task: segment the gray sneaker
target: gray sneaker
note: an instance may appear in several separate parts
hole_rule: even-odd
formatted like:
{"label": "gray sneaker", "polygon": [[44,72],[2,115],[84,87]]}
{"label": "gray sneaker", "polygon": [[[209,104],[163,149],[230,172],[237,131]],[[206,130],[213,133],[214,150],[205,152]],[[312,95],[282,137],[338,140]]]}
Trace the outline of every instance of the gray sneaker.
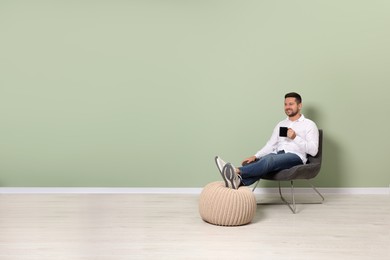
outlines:
{"label": "gray sneaker", "polygon": [[225,186],[228,187],[228,183],[224,176],[222,172],[223,169],[226,164],[226,162],[222,160],[218,155],[217,157],[216,155],[215,160],[217,167],[218,168],[221,175],[225,182]]}
{"label": "gray sneaker", "polygon": [[222,171],[222,175],[228,188],[237,189],[240,187],[241,183],[241,177],[236,173],[235,168],[231,163],[226,163]]}

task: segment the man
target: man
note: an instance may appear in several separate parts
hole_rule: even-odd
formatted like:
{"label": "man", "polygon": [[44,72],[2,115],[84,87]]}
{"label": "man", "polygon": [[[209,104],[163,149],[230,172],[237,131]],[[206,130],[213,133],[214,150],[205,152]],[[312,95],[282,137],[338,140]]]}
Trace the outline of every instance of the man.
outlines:
{"label": "man", "polygon": [[271,137],[264,147],[254,155],[244,160],[241,167],[236,168],[230,163],[226,163],[216,155],[215,161],[220,172],[225,182],[226,187],[237,189],[242,185],[248,186],[254,183],[266,174],[290,168],[294,166],[307,163],[307,154],[314,156],[318,153],[319,136],[319,132],[315,123],[309,119],[305,118],[301,113],[302,105],[302,98],[298,93],[293,92],[285,94],[284,109],[285,113],[288,117],[284,120],[278,123],[274,129]]}

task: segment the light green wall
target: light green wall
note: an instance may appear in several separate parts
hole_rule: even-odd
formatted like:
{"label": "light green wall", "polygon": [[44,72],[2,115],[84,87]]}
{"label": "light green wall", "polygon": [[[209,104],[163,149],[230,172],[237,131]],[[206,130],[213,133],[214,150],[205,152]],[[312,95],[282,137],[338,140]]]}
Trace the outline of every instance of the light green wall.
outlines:
{"label": "light green wall", "polygon": [[258,150],[268,139],[275,124],[284,118],[283,95],[290,91],[300,92],[304,100],[304,114],[324,129],[324,162],[322,170],[315,183],[321,187],[388,187],[390,183],[388,166],[389,132],[390,56],[390,1],[357,1],[350,0],[306,1],[171,0],[137,1],[54,1],[0,1],[0,186],[201,187],[220,178],[214,163],[214,156],[219,155],[235,164]]}

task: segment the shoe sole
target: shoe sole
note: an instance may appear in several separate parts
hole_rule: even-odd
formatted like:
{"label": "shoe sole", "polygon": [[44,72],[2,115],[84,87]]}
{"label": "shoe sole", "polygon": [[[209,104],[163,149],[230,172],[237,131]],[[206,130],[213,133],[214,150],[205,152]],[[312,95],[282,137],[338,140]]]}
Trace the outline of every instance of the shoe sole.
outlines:
{"label": "shoe sole", "polygon": [[[220,173],[225,183],[226,188],[227,187],[229,187],[228,184],[228,183],[224,175],[222,170],[224,169],[221,170],[219,165],[218,162],[218,158],[220,157],[216,156],[215,158],[215,162]],[[225,165],[226,167],[226,164]]]}
{"label": "shoe sole", "polygon": [[234,167],[229,163],[228,163],[224,166],[223,171],[223,175],[225,182],[229,183],[228,184],[227,187],[234,189],[238,189],[238,187],[236,187],[234,180],[236,174],[235,171]]}

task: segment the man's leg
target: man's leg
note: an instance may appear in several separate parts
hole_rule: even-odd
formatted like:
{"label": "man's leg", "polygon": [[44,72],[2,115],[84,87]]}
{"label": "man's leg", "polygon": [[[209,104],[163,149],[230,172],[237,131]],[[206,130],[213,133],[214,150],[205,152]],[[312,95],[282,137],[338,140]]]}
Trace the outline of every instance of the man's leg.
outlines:
{"label": "man's leg", "polygon": [[253,163],[238,168],[242,179],[241,181],[243,185],[248,186],[252,184],[258,180],[264,175],[269,173],[276,172],[281,170],[290,168],[294,166],[302,164],[302,161],[298,155],[291,153],[281,153],[277,154],[270,154],[263,157],[259,160]]}

